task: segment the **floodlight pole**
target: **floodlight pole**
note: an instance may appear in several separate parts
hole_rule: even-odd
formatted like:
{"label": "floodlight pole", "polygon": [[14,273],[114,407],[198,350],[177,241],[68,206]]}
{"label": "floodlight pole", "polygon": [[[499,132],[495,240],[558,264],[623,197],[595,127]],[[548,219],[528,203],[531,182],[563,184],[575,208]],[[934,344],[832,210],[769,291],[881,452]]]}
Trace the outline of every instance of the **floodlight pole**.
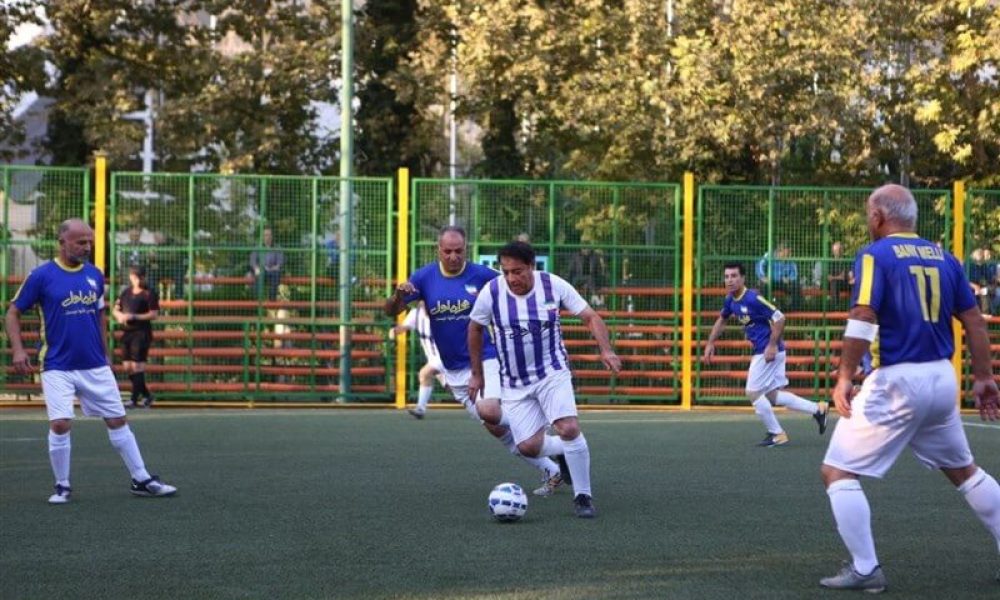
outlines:
{"label": "floodlight pole", "polygon": [[340,391],[338,402],[347,402],[351,390],[351,287],[352,283],[351,262],[353,247],[353,232],[352,221],[353,199],[351,179],[353,172],[353,47],[353,0],[341,0],[342,24],[342,47],[340,103],[341,107],[340,132],[340,179],[339,228],[340,237],[339,258],[339,349]]}

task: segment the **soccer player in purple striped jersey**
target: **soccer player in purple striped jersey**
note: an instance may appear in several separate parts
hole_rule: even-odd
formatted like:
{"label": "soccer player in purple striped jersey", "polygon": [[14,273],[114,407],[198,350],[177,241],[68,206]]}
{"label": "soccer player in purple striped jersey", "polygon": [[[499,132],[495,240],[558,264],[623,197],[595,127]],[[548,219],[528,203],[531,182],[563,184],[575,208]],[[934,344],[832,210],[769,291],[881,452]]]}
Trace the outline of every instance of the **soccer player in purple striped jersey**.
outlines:
{"label": "soccer player in purple striped jersey", "polygon": [[442,364],[446,381],[457,401],[514,455],[519,456],[541,472],[543,485],[533,492],[537,495],[550,495],[563,482],[559,466],[550,459],[523,455],[518,451],[500,403],[499,368],[491,342],[480,337],[480,347],[486,346],[487,393],[479,401],[468,393],[468,384],[471,373],[467,339],[470,313],[477,295],[492,280],[498,277],[497,272],[485,266],[467,262],[466,234],[462,228],[453,226],[442,229],[438,239],[438,259],[414,272],[407,281],[400,283],[392,296],[387,300],[384,308],[388,316],[398,315],[410,302],[423,301],[430,319],[430,330]]}
{"label": "soccer player in purple striped jersey", "polygon": [[[622,363],[611,347],[608,331],[602,319],[569,283],[554,275],[535,271],[535,251],[525,242],[510,242],[498,252],[503,277],[493,280],[479,295],[472,311],[468,334],[472,373],[468,391],[473,398],[484,388],[484,350],[482,340],[485,329],[491,326],[501,367],[502,400],[505,413],[509,415],[511,430],[520,451],[527,456],[565,456],[574,490],[574,506],[577,517],[592,518],[597,515],[592,500],[590,474],[590,454],[586,439],[580,430],[568,357],[562,338],[559,312],[561,307],[579,317],[597,341],[604,366],[617,373]],[[558,435],[545,435],[550,424]]]}
{"label": "soccer player in purple striped jersey", "polygon": [[812,402],[782,389],[787,386],[785,346],[782,337],[785,323],[784,316],[778,308],[753,290],[746,287],[743,266],[739,263],[724,264],[724,281],[727,293],[721,312],[714,325],[705,346],[703,360],[707,363],[711,362],[715,352],[715,342],[722,333],[727,319],[734,316],[744,328],[745,334],[753,349],[745,390],[747,396],[767,431],[765,438],[757,445],[765,447],[781,446],[788,443],[789,438],[776,418],[772,406],[780,406],[812,415],[818,424],[820,435],[825,432],[827,424],[827,404]]}
{"label": "soccer player in purple striped jersey", "polygon": [[[882,592],[888,585],[877,558],[871,526],[871,509],[859,480],[861,476],[883,478],[903,450],[909,448],[925,467],[940,470],[957,489],[993,537],[1000,552],[1000,484],[974,461],[956,402],[960,389],[951,360],[954,351],[953,318],[957,318],[964,327],[971,357],[974,399],[984,421],[1000,418],[1000,393],[993,373],[987,329],[959,260],[916,234],[918,208],[910,191],[896,184],[877,188],[867,200],[866,215],[872,243],[857,253],[852,304],[844,334],[838,381],[831,395],[842,417],[837,423],[820,470],[838,530],[852,560],[835,575],[819,580],[822,587]],[[867,378],[855,396],[852,378],[862,357],[877,338],[878,349],[872,349],[877,367]]]}

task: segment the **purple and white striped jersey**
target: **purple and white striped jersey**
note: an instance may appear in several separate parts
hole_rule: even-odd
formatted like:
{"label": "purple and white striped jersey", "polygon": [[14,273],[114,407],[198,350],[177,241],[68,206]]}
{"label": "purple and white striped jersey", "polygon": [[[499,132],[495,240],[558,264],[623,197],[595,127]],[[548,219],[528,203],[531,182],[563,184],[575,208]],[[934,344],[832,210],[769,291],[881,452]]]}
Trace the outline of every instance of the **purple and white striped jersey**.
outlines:
{"label": "purple and white striped jersey", "polygon": [[535,271],[533,289],[524,296],[513,295],[503,277],[494,278],[479,294],[469,318],[475,322],[492,328],[501,370],[501,383],[504,388],[522,388],[542,380],[551,373],[570,368],[562,337],[559,313],[560,306],[577,316],[590,306],[572,286],[560,277],[545,272]]}

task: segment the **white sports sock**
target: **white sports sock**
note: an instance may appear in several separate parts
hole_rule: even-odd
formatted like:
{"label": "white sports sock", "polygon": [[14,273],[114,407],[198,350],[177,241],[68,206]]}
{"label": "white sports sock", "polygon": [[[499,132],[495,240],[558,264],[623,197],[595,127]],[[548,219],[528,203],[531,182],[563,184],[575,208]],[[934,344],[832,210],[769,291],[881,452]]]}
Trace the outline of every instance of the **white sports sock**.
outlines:
{"label": "white sports sock", "polygon": [[777,395],[777,405],[785,407],[799,412],[803,412],[811,415],[816,413],[818,409],[817,404],[789,392],[781,391]]}
{"label": "white sports sock", "polygon": [[433,392],[433,386],[420,386],[418,394],[418,402],[416,410],[421,413],[426,411],[429,400]]}
{"label": "white sports sock", "polygon": [[69,477],[71,458],[71,437],[69,432],[62,434],[56,434],[50,430],[48,436],[48,442],[50,461],[56,484],[66,487],[70,487]]}
{"label": "white sports sock", "polygon": [[132,478],[133,479],[140,482],[148,480],[150,476],[146,469],[134,435],[131,431],[129,425],[127,424],[117,429],[108,429],[109,440],[111,444],[117,451],[122,458]]}
{"label": "white sports sock", "polygon": [[543,439],[543,443],[540,455],[548,457],[565,454],[565,442],[557,436],[551,435],[544,435]]}
{"label": "white sports sock", "polygon": [[784,432],[777,419],[770,403],[766,397],[762,396],[753,402],[753,406],[757,414],[765,426],[768,433],[775,434],[779,434]]}
{"label": "white sports sock", "polygon": [[852,557],[854,570],[861,575],[869,575],[878,565],[871,526],[871,515],[870,506],[859,481],[855,479],[843,479],[834,482],[826,489],[839,533]]}
{"label": "white sports sock", "polygon": [[581,432],[578,437],[570,441],[563,440],[565,450],[564,455],[570,471],[575,496],[581,494],[592,495],[590,476],[590,456],[588,444],[584,436]]}
{"label": "white sports sock", "polygon": [[1000,484],[980,467],[976,473],[961,485],[958,489],[964,496],[970,506],[996,540],[999,553],[1000,551]]}

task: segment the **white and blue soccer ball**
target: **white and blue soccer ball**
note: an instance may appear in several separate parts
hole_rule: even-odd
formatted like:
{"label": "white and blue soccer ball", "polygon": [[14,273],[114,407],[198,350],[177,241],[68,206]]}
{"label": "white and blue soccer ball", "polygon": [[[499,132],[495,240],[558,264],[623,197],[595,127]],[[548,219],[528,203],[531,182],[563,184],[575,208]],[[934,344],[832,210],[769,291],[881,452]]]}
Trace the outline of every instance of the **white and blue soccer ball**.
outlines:
{"label": "white and blue soccer ball", "polygon": [[528,504],[528,499],[523,489],[516,483],[502,483],[493,488],[488,499],[488,505],[493,517],[502,522],[512,522],[520,520],[526,512]]}

